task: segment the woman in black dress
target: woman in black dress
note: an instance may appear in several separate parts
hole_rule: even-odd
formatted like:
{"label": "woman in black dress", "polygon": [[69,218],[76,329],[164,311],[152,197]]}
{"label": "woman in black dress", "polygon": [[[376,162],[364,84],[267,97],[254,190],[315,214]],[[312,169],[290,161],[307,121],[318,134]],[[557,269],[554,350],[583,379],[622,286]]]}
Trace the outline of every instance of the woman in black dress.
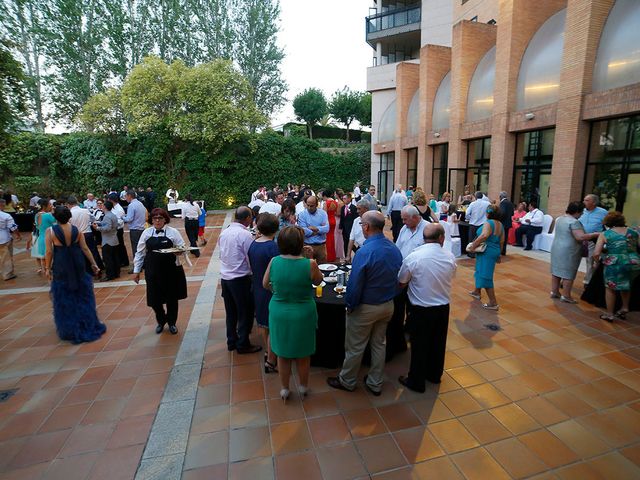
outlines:
{"label": "woman in black dress", "polygon": [[161,253],[157,250],[184,246],[185,242],[177,230],[167,225],[171,221],[168,214],[164,209],[156,208],[151,211],[152,226],[143,231],[137,246],[134,262],[134,282],[139,283],[140,273],[144,266],[147,295],[147,303],[155,312],[158,325],[155,333],[162,333],[165,324],[169,324],[169,330],[173,335],[178,333],[176,325],[178,313],[178,301],[187,297],[186,279],[183,268],[179,263],[175,255],[171,253]]}
{"label": "woman in black dress", "polygon": [[433,223],[437,223],[439,222],[438,218],[429,206],[426,197],[424,193],[420,191],[416,191],[413,195],[413,203],[415,207],[419,210],[420,216],[428,222]]}

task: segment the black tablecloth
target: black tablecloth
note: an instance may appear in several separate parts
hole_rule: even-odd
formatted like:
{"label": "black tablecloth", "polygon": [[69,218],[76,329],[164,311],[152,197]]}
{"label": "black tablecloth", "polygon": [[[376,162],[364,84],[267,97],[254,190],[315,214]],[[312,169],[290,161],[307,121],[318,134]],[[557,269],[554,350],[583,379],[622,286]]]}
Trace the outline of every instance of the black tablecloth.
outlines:
{"label": "black tablecloth", "polygon": [[12,216],[17,225],[20,232],[29,232],[33,230],[35,214],[33,213],[11,213]]}
{"label": "black tablecloth", "polygon": [[323,289],[323,296],[319,298],[315,297],[318,315],[318,328],[316,332],[316,352],[311,358],[311,365],[318,366],[329,368],[339,368],[342,364],[344,359],[345,319],[345,297],[337,298],[337,294],[333,290],[334,284],[327,284]]}
{"label": "black tablecloth", "polygon": [[[593,273],[593,275],[589,283],[581,296],[581,300],[582,300],[601,308],[606,309],[605,290],[603,273],[604,267],[600,262]],[[637,276],[631,287],[630,311],[636,311],[640,310],[640,277]],[[622,307],[620,297],[617,296],[615,311],[616,311]]]}
{"label": "black tablecloth", "polygon": [[461,243],[461,249],[463,254],[467,253],[466,252],[466,247],[471,240],[469,238],[469,229],[470,225],[468,222],[460,221],[458,224]]}

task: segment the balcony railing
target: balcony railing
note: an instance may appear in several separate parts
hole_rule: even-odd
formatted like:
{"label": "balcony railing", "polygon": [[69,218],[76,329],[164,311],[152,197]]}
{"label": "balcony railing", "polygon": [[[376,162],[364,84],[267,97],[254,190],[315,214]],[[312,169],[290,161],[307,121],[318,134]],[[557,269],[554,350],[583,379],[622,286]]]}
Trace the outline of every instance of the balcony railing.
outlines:
{"label": "balcony railing", "polygon": [[389,29],[399,27],[416,23],[420,23],[421,19],[421,7],[416,5],[403,8],[380,13],[366,17],[366,31],[367,35]]}

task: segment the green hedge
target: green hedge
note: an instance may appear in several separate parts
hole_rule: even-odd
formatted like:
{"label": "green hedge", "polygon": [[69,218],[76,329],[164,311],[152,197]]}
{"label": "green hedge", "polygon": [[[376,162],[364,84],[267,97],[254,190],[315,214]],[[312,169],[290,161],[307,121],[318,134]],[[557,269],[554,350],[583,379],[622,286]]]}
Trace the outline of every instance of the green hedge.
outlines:
{"label": "green hedge", "polygon": [[5,188],[13,190],[21,198],[26,199],[31,191],[37,190],[40,194],[62,196],[72,194],[83,195],[88,191],[98,192],[112,188],[120,189],[124,185],[146,187],[150,185],[160,195],[170,184],[175,186],[183,196],[187,193],[206,201],[208,208],[221,208],[248,202],[251,193],[260,184],[308,183],[317,188],[325,187],[351,189],[357,180],[367,184],[370,174],[370,145],[363,144],[340,154],[321,152],[318,143],[305,138],[295,137],[284,137],[270,130],[259,134],[249,135],[213,154],[205,147],[162,136],[133,137],[100,135],[81,133],[54,135],[24,133],[10,137],[0,148],[0,177]]}

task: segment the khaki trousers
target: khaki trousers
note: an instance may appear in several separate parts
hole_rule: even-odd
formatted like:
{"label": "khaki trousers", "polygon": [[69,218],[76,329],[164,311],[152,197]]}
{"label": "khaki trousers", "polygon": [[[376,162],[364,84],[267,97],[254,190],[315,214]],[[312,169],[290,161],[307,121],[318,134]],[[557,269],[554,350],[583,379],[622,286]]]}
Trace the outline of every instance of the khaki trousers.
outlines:
{"label": "khaki trousers", "polygon": [[316,244],[318,245],[311,244],[306,245],[311,247],[313,251],[313,258],[320,264],[326,263],[327,257],[326,248],[326,244]]}
{"label": "khaki trousers", "polygon": [[368,342],[371,349],[371,365],[367,377],[367,384],[373,391],[380,391],[383,381],[383,374],[386,353],[385,340],[387,326],[393,314],[395,303],[391,300],[385,303],[377,305],[361,304],[352,312],[346,315],[345,357],[342,369],[339,375],[339,379],[344,386],[351,390],[355,388],[363,354]]}
{"label": "khaki trousers", "polygon": [[8,242],[0,245],[0,273],[2,274],[2,278],[5,280],[14,274],[13,251],[13,241],[11,240]]}
{"label": "khaki trousers", "polygon": [[594,262],[593,257],[595,250],[596,243],[589,241],[588,244],[588,255],[586,258],[586,271],[583,282],[585,284],[589,283],[593,275],[594,271],[593,262]]}

